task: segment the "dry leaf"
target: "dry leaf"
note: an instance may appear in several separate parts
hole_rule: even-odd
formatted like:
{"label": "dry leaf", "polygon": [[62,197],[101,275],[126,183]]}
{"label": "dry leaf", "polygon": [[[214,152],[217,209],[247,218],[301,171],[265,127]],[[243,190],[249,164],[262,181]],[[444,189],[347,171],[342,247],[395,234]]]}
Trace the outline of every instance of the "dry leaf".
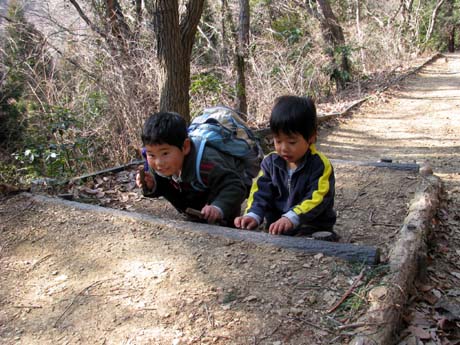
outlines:
{"label": "dry leaf", "polygon": [[427,340],[431,339],[431,334],[427,331],[420,327],[414,326],[410,326],[408,327],[410,332],[417,337],[423,340]]}

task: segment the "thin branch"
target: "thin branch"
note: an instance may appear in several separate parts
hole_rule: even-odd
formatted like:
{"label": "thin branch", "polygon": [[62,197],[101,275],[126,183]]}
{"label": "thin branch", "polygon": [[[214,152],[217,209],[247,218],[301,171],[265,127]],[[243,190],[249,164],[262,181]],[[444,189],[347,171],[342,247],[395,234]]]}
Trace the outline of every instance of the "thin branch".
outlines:
{"label": "thin branch", "polygon": [[72,3],[79,14],[80,16],[93,31],[97,33],[102,37],[108,41],[109,39],[107,35],[103,32],[94,24],[92,22],[86,15],[83,11],[78,3],[74,0],[70,0],[71,4]]}
{"label": "thin branch", "polygon": [[64,311],[55,322],[53,326],[56,329],[61,321],[78,299],[80,297],[87,292],[92,288],[103,283],[104,282],[108,280],[100,280],[102,281],[97,281],[88,286],[81,291],[73,298],[72,302],[68,305]]}
{"label": "thin branch", "polygon": [[345,293],[339,301],[332,307],[326,312],[329,313],[330,313],[337,309],[348,297],[353,291],[364,276],[365,268],[363,268],[358,276],[347,291]]}

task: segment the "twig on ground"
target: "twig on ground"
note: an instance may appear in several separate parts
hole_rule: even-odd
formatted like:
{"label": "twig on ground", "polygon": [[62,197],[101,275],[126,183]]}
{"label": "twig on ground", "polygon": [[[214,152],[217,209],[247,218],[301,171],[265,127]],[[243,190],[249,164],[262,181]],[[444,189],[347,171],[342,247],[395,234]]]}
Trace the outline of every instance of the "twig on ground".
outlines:
{"label": "twig on ground", "polygon": [[338,331],[339,330],[342,330],[352,328],[356,328],[366,326],[375,325],[375,323],[371,323],[359,322],[357,323],[347,324],[339,326],[337,326]]}
{"label": "twig on ground", "polygon": [[385,223],[376,222],[372,222],[371,225],[372,226],[380,226],[393,227],[397,227],[401,226],[399,224]]}
{"label": "twig on ground", "polygon": [[206,313],[207,319],[212,328],[215,328],[215,324],[213,315],[210,312],[208,308],[206,303],[205,302],[204,307]]}
{"label": "twig on ground", "polygon": [[373,208],[370,212],[368,220],[370,223],[373,223],[373,218],[372,220],[374,213],[375,210]]}
{"label": "twig on ground", "polygon": [[47,255],[40,259],[35,263],[34,264],[29,270],[30,271],[34,270],[37,266],[52,256],[50,253],[49,255]]}
{"label": "twig on ground", "polygon": [[347,291],[345,293],[339,301],[332,307],[326,312],[329,313],[330,313],[337,309],[347,298],[353,291],[364,276],[365,268],[363,268],[358,276]]}
{"label": "twig on ground", "polygon": [[[34,200],[31,200],[28,204],[21,209],[20,213],[22,213],[28,209],[34,204]],[[17,217],[18,215],[19,214],[14,214],[5,220],[1,221],[5,224],[6,224],[11,220]]]}
{"label": "twig on ground", "polygon": [[280,322],[275,328],[272,332],[263,336],[258,339],[254,335],[254,345],[256,345],[260,343],[261,341],[270,337],[277,332],[280,327],[282,324],[282,322]]}
{"label": "twig on ground", "polygon": [[77,299],[92,288],[103,283],[104,282],[108,280],[100,280],[102,281],[97,281],[88,286],[81,291],[73,298],[72,302],[68,305],[64,311],[55,322],[53,326],[54,328],[58,328],[57,327],[61,321],[77,300]]}
{"label": "twig on ground", "polygon": [[363,193],[364,190],[373,183],[376,182],[372,180],[365,185],[360,188],[353,199],[341,208],[340,207],[339,211],[342,211],[352,206]]}

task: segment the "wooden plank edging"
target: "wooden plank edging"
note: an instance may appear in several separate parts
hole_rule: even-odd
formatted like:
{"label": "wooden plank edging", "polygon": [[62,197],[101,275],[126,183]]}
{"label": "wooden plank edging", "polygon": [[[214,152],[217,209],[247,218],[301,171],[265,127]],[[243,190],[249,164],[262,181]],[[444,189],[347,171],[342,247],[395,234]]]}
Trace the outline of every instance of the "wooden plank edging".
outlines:
{"label": "wooden plank edging", "polygon": [[232,240],[253,243],[259,245],[267,245],[279,248],[312,254],[323,253],[324,255],[337,257],[341,259],[353,262],[357,262],[369,265],[374,265],[380,263],[380,250],[372,246],[316,240],[303,237],[281,236],[276,236],[263,232],[243,230],[200,223],[195,223],[181,220],[163,219],[149,215],[133,212],[125,211],[72,201],[40,195],[30,195],[35,200],[41,202],[66,206],[78,209],[113,215],[122,218],[144,221],[156,226],[172,228],[182,231],[194,232],[213,236],[217,236]]}

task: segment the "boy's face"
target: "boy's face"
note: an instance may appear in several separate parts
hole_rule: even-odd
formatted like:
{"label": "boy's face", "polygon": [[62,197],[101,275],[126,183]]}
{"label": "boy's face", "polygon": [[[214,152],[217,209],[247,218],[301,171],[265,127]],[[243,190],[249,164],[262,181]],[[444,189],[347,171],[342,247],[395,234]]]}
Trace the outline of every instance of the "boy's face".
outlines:
{"label": "boy's face", "polygon": [[190,140],[188,137],[184,142],[182,150],[175,146],[168,144],[161,144],[145,145],[148,164],[158,173],[163,176],[180,176],[184,159],[184,158],[190,151]]}
{"label": "boy's face", "polygon": [[307,141],[301,134],[295,133],[286,134],[282,132],[274,135],[274,144],[276,152],[287,162],[290,168],[295,168],[301,159],[309,149],[310,143],[313,139]]}

